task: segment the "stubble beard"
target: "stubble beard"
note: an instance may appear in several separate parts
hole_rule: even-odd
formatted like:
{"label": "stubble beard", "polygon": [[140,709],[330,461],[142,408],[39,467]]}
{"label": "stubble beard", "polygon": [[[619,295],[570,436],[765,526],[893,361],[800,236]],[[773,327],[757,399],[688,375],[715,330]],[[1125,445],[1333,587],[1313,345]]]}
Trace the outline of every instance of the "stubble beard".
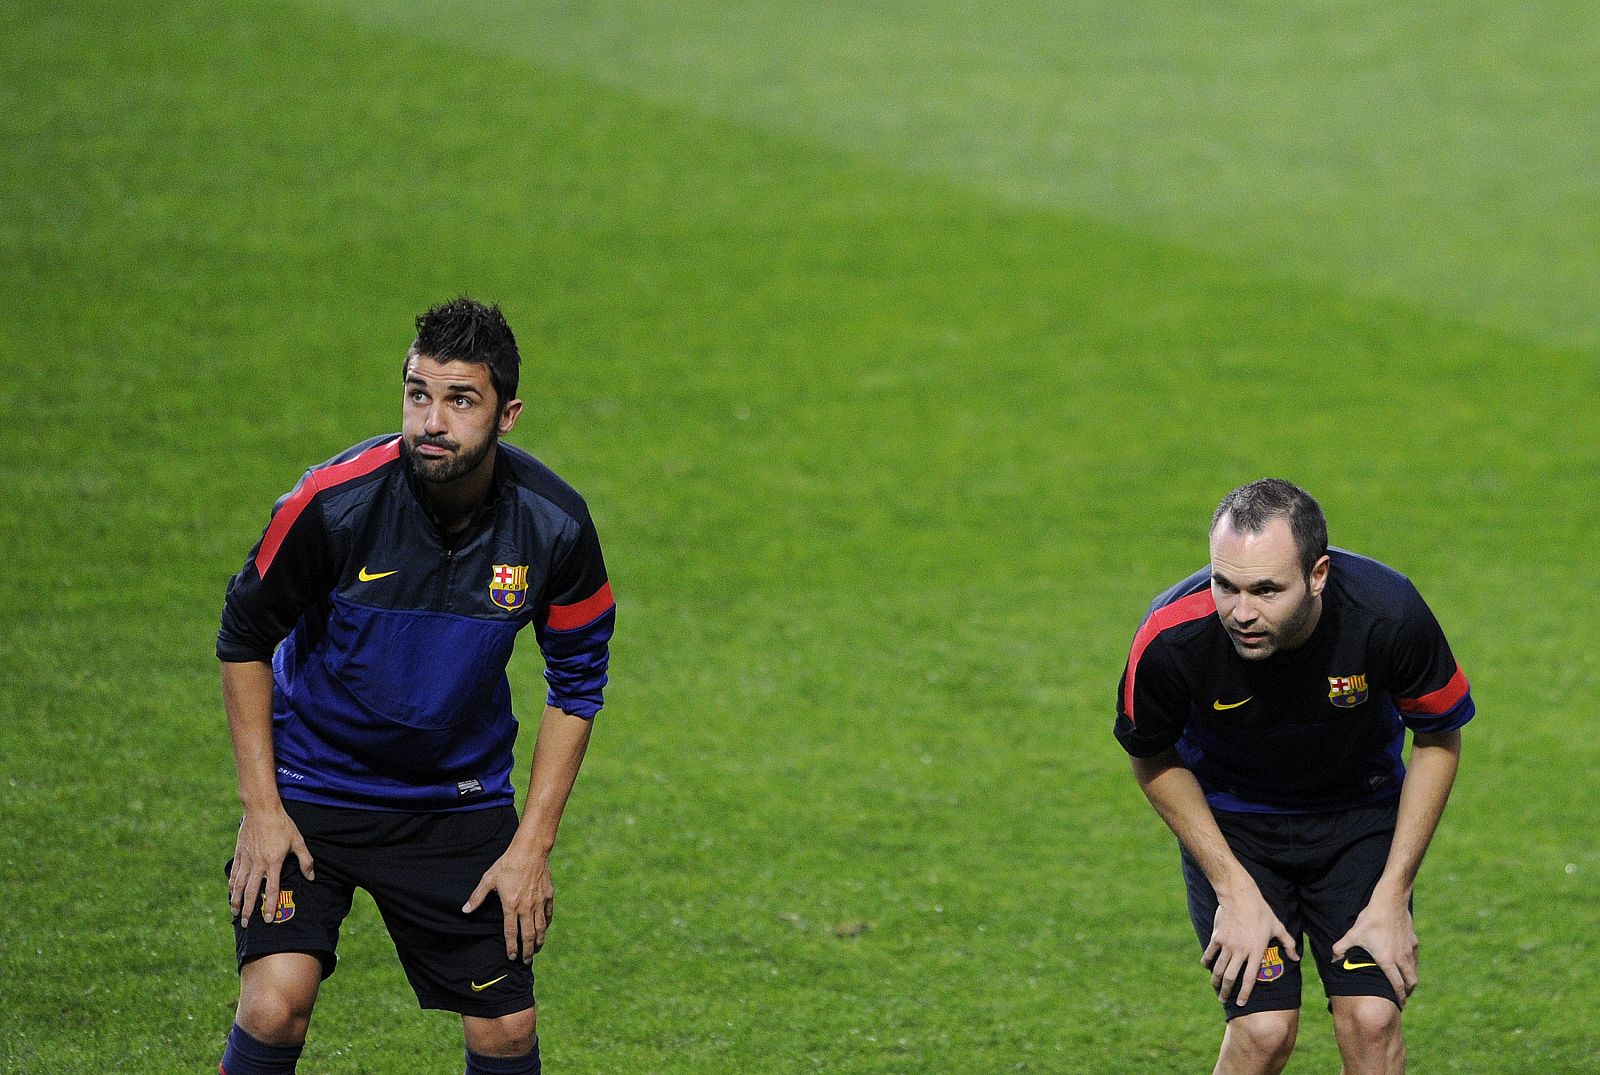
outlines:
{"label": "stubble beard", "polygon": [[[451,483],[473,472],[487,457],[497,439],[491,435],[470,455],[460,454],[459,446],[454,449],[457,454],[438,459],[430,459],[421,455],[412,448],[409,452],[413,474],[420,480],[429,484],[440,485]],[[430,443],[449,448],[451,444],[442,444],[422,438],[417,443]]]}

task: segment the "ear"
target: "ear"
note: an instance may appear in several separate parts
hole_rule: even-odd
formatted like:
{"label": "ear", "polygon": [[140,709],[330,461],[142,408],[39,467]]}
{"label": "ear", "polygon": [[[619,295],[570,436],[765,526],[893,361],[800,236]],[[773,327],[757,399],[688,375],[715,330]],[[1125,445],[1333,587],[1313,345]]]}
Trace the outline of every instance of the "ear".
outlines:
{"label": "ear", "polygon": [[497,428],[499,436],[504,436],[510,433],[514,427],[520,414],[523,404],[520,399],[513,399],[503,406],[499,415]]}
{"label": "ear", "polygon": [[1325,554],[1314,564],[1309,576],[1310,589],[1313,596],[1320,596],[1328,580],[1331,563],[1329,556]]}

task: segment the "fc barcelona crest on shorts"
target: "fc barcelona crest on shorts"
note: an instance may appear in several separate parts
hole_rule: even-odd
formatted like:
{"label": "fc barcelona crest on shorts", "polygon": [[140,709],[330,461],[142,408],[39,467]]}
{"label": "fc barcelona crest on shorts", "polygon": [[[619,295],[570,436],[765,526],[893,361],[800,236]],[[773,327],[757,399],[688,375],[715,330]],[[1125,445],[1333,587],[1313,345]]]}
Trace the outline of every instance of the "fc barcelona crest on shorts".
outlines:
{"label": "fc barcelona crest on shorts", "polygon": [[263,897],[263,919],[272,924],[281,924],[288,921],[294,917],[296,909],[292,890],[280,890],[276,908],[269,914]]}
{"label": "fc barcelona crest on shorts", "polygon": [[490,584],[490,597],[497,606],[509,611],[517,611],[523,607],[527,599],[527,565],[513,565],[502,564],[494,566]]}
{"label": "fc barcelona crest on shorts", "polygon": [[1269,982],[1280,978],[1284,972],[1284,964],[1277,945],[1267,947],[1256,976],[1258,981]]}
{"label": "fc barcelona crest on shorts", "polygon": [[1334,706],[1342,708],[1354,708],[1367,700],[1369,693],[1366,674],[1358,674],[1344,677],[1328,677],[1330,687],[1329,696],[1330,701]]}

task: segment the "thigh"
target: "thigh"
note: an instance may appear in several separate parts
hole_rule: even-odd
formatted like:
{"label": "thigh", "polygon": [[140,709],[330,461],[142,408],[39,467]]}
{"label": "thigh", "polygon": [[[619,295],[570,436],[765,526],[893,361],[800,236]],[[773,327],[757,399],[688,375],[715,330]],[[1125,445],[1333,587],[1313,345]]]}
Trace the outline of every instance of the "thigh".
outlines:
{"label": "thigh", "polygon": [[372,896],[386,924],[403,967],[421,1006],[492,1019],[533,1008],[532,968],[522,960],[506,957],[501,902],[493,895],[470,915],[461,911],[482,876],[508,846],[517,826],[516,812],[510,807],[412,816],[364,866],[361,884]]}
{"label": "thigh", "polygon": [[[340,869],[338,850],[319,838],[314,819],[308,820],[286,802],[316,864],[316,881],[308,880],[300,871],[297,859],[291,854],[280,871],[280,889],[276,907],[268,908],[263,904],[250,908],[247,915],[233,923],[238,967],[266,955],[287,952],[300,952],[315,956],[321,964],[321,977],[325,979],[334,972],[340,927],[351,909],[353,886]],[[224,875],[231,873],[232,859],[224,866]]]}
{"label": "thigh", "polygon": [[1309,945],[1327,996],[1376,996],[1398,1002],[1390,982],[1364,949],[1356,947],[1336,961],[1331,948],[1352,926],[1369,901],[1386,864],[1394,830],[1395,804],[1353,810],[1330,820],[1324,860],[1302,888]]}
{"label": "thigh", "polygon": [[[1300,1006],[1302,982],[1300,964],[1286,957],[1275,943],[1268,948],[1256,974],[1256,982],[1248,1002],[1242,1006],[1233,1003],[1233,998],[1222,999],[1226,1019],[1263,1011],[1297,1010]],[[1253,858],[1230,837],[1229,841],[1236,857],[1255,881],[1264,899],[1289,932],[1298,939],[1302,928],[1297,892],[1290,880],[1270,865]],[[1198,865],[1186,851],[1181,851],[1182,865],[1191,923],[1203,951],[1210,941],[1218,905],[1214,890]]]}

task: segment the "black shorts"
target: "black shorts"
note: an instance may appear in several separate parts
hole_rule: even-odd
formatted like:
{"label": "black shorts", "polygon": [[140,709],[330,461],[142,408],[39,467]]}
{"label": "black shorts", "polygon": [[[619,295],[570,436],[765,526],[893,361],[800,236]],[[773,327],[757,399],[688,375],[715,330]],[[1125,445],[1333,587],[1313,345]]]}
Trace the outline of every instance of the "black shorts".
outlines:
{"label": "black shorts", "polygon": [[321,960],[324,979],[334,972],[339,929],[351,908],[354,888],[365,888],[377,905],[421,1007],[495,1018],[534,1006],[531,966],[506,957],[501,903],[493,893],[470,916],[460,911],[487,869],[506,849],[518,825],[512,806],[455,812],[407,813],[330,807],[285,800],[285,808],[299,829],[313,857],[316,880],[305,880],[292,853],[281,870],[279,904],[269,922],[255,906],[247,929],[234,922],[238,965],[277,952],[306,952]]}
{"label": "black shorts", "polygon": [[[1341,812],[1297,815],[1215,812],[1216,820],[1233,853],[1255,881],[1265,901],[1296,940],[1304,960],[1307,934],[1326,996],[1380,996],[1399,1003],[1386,976],[1360,947],[1351,949],[1342,960],[1335,960],[1330,949],[1350,928],[1367,903],[1383,871],[1394,832],[1398,799]],[[1272,945],[1263,959],[1250,1000],[1243,1007],[1224,999],[1227,1019],[1260,1011],[1299,1009],[1301,1001],[1301,966]],[[1184,850],[1182,860],[1191,922],[1203,948],[1209,944],[1218,903],[1214,891],[1196,862]]]}

